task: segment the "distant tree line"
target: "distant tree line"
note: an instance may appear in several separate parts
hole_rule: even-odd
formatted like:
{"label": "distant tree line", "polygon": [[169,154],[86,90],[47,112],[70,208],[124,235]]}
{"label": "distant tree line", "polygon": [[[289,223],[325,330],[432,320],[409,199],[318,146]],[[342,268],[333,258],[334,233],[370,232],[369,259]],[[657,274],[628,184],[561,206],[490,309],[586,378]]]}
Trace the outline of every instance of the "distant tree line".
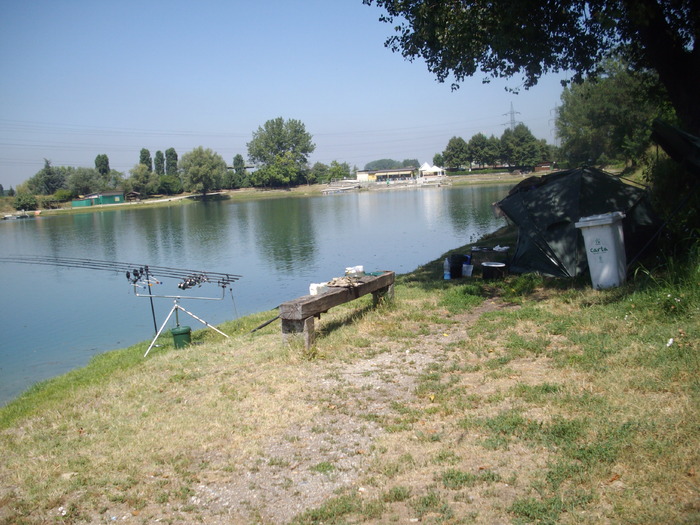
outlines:
{"label": "distant tree line", "polygon": [[557,137],[562,143],[558,148],[534,137],[526,125],[521,123],[505,130],[500,138],[477,133],[467,141],[457,136],[451,138],[444,151],[435,155],[433,163],[448,168],[478,167],[500,165],[522,168],[529,168],[541,162],[556,162],[571,166],[590,165],[607,166],[611,165],[636,166],[645,159],[645,154],[651,144],[651,123],[658,118],[671,122],[677,122],[674,111],[656,73],[650,70],[633,70],[621,57],[610,57],[601,63],[598,76],[567,87],[563,90],[556,120]]}
{"label": "distant tree line", "polygon": [[468,169],[474,167],[497,166],[505,166],[524,169],[530,169],[542,162],[552,162],[557,160],[557,149],[542,139],[536,139],[525,124],[519,123],[513,129],[507,128],[499,139],[493,135],[489,137],[482,133],[475,134],[467,141],[461,137],[455,136],[450,139],[444,151],[435,155],[433,159],[433,163],[442,167],[456,169]]}
{"label": "distant tree line", "polygon": [[369,162],[365,165],[364,169],[368,171],[397,169],[413,167],[413,168],[417,168],[421,165],[417,159],[405,159],[401,161],[386,158]]}
{"label": "distant tree line", "polygon": [[[126,174],[111,169],[107,154],[96,155],[94,168],[53,166],[50,160],[44,158],[44,167],[15,190],[0,190],[0,194],[16,193],[16,205],[29,210],[32,206],[49,208],[86,194],[117,189],[137,193],[144,197],[157,194],[172,195],[186,191],[206,193],[223,189],[288,187],[351,178],[357,170],[344,162],[333,161],[328,165],[318,162],[310,166],[307,159],[316,146],[301,121],[279,117],[268,121],[256,130],[247,144],[247,163],[242,154],[235,155],[230,166],[216,153],[201,146],[179,157],[174,147],[151,155],[150,149],[142,148],[136,165]],[[497,165],[529,169],[541,162],[563,161],[571,165],[623,162],[632,163],[641,158],[650,143],[650,122],[658,116],[673,119],[673,113],[664,90],[653,71],[631,71],[621,59],[607,59],[597,80],[587,80],[564,89],[556,123],[561,149],[535,138],[527,126],[521,123],[504,131],[500,138],[477,133],[468,140],[455,136],[450,139],[444,150],[433,157],[433,163],[445,168],[464,169]],[[367,163],[364,169],[377,170],[420,166],[417,159],[395,160],[386,158]]]}
{"label": "distant tree line", "polygon": [[221,156],[210,149],[200,146],[179,157],[174,148],[158,151],[152,156],[149,149],[143,148],[139,151],[138,163],[125,174],[110,168],[108,155],[102,154],[96,155],[94,168],[53,166],[50,160],[44,158],[44,167],[18,187],[14,206],[28,210],[40,207],[50,208],[83,195],[112,190],[136,193],[143,197],[159,194],[172,195],[187,191],[205,194],[213,191],[248,187],[265,188],[288,187],[346,178],[353,176],[349,164],[332,161],[330,165],[319,163],[309,166],[308,157],[316,148],[302,121],[292,119],[286,120],[280,117],[266,122],[253,133],[251,141],[247,144],[248,164],[241,154],[236,154],[230,167]]}

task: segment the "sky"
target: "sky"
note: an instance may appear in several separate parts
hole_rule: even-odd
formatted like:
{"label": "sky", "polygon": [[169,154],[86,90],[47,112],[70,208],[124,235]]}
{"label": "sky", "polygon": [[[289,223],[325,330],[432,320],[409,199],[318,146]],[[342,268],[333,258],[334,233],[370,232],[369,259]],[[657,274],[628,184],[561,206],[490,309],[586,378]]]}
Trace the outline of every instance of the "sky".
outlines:
{"label": "sky", "polygon": [[301,120],[317,147],[308,160],[328,164],[334,160],[362,169],[370,161],[386,158],[430,163],[454,135],[469,140],[476,132],[500,137],[511,120],[511,108],[516,122],[524,122],[536,137],[555,144],[554,115],[561,96],[561,74],[544,77],[537,86],[516,95],[506,90],[520,87],[521,78],[483,82],[483,74],[467,80],[455,92],[448,81],[440,84],[421,60],[410,62],[383,46],[393,26],[379,21],[382,10],[358,0],[118,0],[0,0],[0,184],[8,190],[38,173],[47,158],[55,166],[93,167],[97,154],[107,154],[111,167],[126,174],[138,163],[141,147],[154,153],[174,147],[180,157],[198,146],[213,149],[230,165],[236,153],[247,159],[247,144],[266,121],[276,118]]}

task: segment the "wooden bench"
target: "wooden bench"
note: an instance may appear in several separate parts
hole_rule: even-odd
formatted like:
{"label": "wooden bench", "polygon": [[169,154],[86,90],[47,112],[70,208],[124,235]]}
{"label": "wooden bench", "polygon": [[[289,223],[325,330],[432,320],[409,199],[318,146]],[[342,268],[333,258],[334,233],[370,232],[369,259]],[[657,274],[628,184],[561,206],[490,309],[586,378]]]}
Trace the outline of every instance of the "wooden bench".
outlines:
{"label": "wooden bench", "polygon": [[329,291],[316,295],[307,295],[288,302],[282,303],[279,307],[279,315],[282,325],[282,336],[285,344],[288,340],[290,335],[303,334],[305,346],[308,350],[314,342],[314,318],[326,312],[331,308],[351,301],[369,293],[373,293],[373,303],[375,307],[381,300],[393,300],[394,290],[395,272],[386,271],[378,275],[368,275],[352,278],[350,286],[337,286],[329,285]]}

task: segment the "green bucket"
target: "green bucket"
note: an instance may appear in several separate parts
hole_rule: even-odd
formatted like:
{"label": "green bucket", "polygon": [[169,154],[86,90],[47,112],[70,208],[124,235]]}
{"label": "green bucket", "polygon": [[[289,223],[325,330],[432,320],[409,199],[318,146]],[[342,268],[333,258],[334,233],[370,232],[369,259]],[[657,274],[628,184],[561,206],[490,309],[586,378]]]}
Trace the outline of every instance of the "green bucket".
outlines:
{"label": "green bucket", "polygon": [[171,335],[172,333],[175,348],[183,348],[191,343],[191,328],[188,326],[178,326],[171,330]]}

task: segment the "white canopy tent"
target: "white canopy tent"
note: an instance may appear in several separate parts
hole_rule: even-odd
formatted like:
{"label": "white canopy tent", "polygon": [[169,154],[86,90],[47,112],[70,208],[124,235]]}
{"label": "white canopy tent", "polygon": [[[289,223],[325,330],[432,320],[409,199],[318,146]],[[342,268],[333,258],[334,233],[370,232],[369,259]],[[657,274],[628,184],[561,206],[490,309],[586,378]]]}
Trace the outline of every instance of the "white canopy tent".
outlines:
{"label": "white canopy tent", "polygon": [[434,165],[432,166],[426,162],[420,166],[419,171],[419,176],[426,177],[445,176],[445,172],[443,168],[438,167]]}

